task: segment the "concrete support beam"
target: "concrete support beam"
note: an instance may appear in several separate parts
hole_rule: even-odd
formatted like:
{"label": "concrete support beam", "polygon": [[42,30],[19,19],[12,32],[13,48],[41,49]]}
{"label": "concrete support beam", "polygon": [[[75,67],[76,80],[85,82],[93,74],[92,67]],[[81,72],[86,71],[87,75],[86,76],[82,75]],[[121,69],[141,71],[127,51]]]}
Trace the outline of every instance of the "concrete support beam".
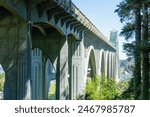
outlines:
{"label": "concrete support beam", "polygon": [[109,79],[111,76],[111,51],[108,56],[109,56]]}
{"label": "concrete support beam", "polygon": [[69,87],[68,82],[68,49],[67,38],[66,36],[62,36],[62,38],[60,40],[60,50],[57,60],[57,69],[56,73],[57,71],[56,76],[56,99],[68,99],[69,94],[68,94],[69,92],[68,85]]}
{"label": "concrete support beam", "polygon": [[42,94],[43,100],[47,100],[48,99],[46,89],[46,63],[47,61],[46,56],[45,58],[42,54]]}
{"label": "concrete support beam", "polygon": [[[1,58],[6,58],[7,56],[7,59],[3,59],[2,64],[4,66],[4,70],[6,74],[4,89],[4,99],[14,100],[17,99],[31,99],[31,59],[31,42],[30,31],[28,28],[29,24],[25,23],[23,23],[17,26],[10,29],[7,35],[6,41],[8,44],[10,37],[15,39],[11,43],[11,45],[9,45],[5,46],[5,42],[1,49],[5,52],[4,56]],[[6,48],[10,48],[13,47],[10,54]],[[28,33],[28,35],[24,36],[27,31]],[[9,32],[13,31],[14,31],[15,32],[11,33]],[[17,39],[17,43],[13,43],[16,41]],[[15,31],[14,30],[16,27],[16,30]]]}
{"label": "concrete support beam", "polygon": [[43,98],[42,93],[42,51],[40,49],[36,48],[32,50],[32,79],[31,77],[32,81],[32,99],[35,100],[39,100]]}
{"label": "concrete support beam", "polygon": [[79,69],[78,74],[79,72],[78,80],[77,84],[78,82],[78,87],[77,85],[78,88],[77,93],[78,95],[76,96],[83,96],[84,94],[85,87],[84,80],[84,65],[85,67],[84,62],[85,58],[84,57],[84,53],[85,55],[84,51],[83,38],[80,43],[80,49],[79,47],[80,54],[81,52],[80,59],[78,61]]}

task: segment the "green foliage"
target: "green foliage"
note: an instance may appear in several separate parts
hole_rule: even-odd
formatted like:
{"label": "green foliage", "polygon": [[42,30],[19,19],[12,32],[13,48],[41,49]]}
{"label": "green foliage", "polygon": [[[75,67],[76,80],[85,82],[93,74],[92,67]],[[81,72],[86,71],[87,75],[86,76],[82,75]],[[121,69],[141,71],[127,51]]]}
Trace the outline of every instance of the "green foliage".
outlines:
{"label": "green foliage", "polygon": [[54,100],[55,98],[56,83],[53,81],[51,81],[50,87],[48,95],[48,100]]}
{"label": "green foliage", "polygon": [[120,36],[124,36],[126,40],[133,39],[135,32],[134,33],[135,28],[135,24],[131,22],[129,22],[125,24],[121,30],[120,35]]}
{"label": "green foliage", "polygon": [[[150,1],[148,0],[123,0],[117,5],[117,9],[115,10],[120,18],[121,23],[125,24],[124,25],[120,34],[120,35],[125,37],[125,39],[133,39],[133,40],[129,45],[129,43],[124,45],[124,49],[126,50],[127,54],[130,58],[133,57],[135,61],[134,70],[134,81],[132,81],[134,85],[134,99],[149,99],[149,75],[149,54],[150,50],[149,43],[149,34],[150,32],[148,28],[149,28],[149,19],[150,19],[149,15],[150,15],[149,11],[150,5]],[[141,57],[142,54],[142,59]],[[142,98],[141,96],[142,93]]]}
{"label": "green foliage", "polygon": [[112,78],[108,79],[106,79],[103,75],[100,80],[100,84],[99,99],[102,100],[107,100],[116,99],[117,98],[119,94],[119,90],[118,90],[116,81]]}
{"label": "green foliage", "polygon": [[85,99],[90,100],[94,100],[92,99],[98,100],[99,98],[99,90],[98,89],[99,85],[97,84],[99,84],[99,80],[97,76],[95,76],[95,77],[88,81],[86,87],[85,91],[86,91],[85,95]]}
{"label": "green foliage", "polygon": [[0,91],[3,92],[4,86],[4,78],[5,76],[3,72],[1,75],[0,73]]}
{"label": "green foliage", "polygon": [[118,99],[127,100],[133,100],[134,98],[134,81],[133,77],[130,81],[126,82],[127,88],[126,89],[122,91],[122,93]]}
{"label": "green foliage", "polygon": [[86,86],[85,93],[85,99],[88,100],[108,100],[123,99],[127,99],[132,98],[133,90],[130,91],[130,90],[133,85],[130,87],[129,88],[130,83],[127,81],[116,82],[113,78],[106,79],[104,75],[100,78],[96,77],[98,76],[92,78],[92,79],[88,81]]}

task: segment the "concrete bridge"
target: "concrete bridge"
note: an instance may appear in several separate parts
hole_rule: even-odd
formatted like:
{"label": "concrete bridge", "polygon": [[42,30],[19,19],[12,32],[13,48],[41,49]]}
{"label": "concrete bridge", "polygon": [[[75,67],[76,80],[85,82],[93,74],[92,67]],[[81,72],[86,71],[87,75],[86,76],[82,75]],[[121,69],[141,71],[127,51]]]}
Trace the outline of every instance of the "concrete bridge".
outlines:
{"label": "concrete bridge", "polygon": [[4,70],[6,75],[4,89],[4,99],[48,99],[48,91],[50,84],[50,80],[56,79],[56,99],[76,99],[80,95],[84,94],[84,88],[88,77],[91,77],[96,74],[100,76],[104,73],[107,78],[112,77],[118,79],[118,69],[117,65],[118,61],[117,55],[117,51],[105,37],[73,3],[69,0],[0,0],[0,63]]}

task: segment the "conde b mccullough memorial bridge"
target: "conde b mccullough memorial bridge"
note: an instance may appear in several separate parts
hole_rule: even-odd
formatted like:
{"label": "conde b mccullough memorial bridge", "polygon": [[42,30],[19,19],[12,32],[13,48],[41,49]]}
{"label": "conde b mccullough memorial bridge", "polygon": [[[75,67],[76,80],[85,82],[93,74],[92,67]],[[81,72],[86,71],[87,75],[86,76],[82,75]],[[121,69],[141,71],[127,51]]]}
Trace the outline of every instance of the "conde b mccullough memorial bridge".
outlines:
{"label": "conde b mccullough memorial bridge", "polygon": [[0,0],[0,62],[5,72],[4,99],[12,100],[33,99],[43,99],[43,100],[48,98],[48,90],[50,86],[50,81],[54,79],[56,80],[56,99],[77,99],[77,96],[84,94],[85,85],[88,78],[96,74],[100,76],[104,73],[106,78],[112,77],[118,79],[118,54],[116,49],[76,6],[69,0]]}

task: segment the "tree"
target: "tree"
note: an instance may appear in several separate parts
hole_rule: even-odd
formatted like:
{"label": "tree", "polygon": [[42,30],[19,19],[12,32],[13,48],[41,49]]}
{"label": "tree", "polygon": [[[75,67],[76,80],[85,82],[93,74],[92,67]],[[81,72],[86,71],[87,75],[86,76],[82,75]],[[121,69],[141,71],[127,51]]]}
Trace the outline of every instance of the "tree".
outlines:
{"label": "tree", "polygon": [[[120,18],[120,21],[125,23],[124,27],[123,27],[121,32],[120,35],[125,37],[126,40],[133,38],[135,34],[135,41],[134,41],[130,43],[124,44],[124,48],[127,52],[127,53],[130,57],[134,57],[135,62],[134,71],[134,99],[149,99],[149,58],[150,46],[149,41],[150,29],[148,29],[149,25],[148,23],[149,19],[150,13],[148,13],[148,9],[150,6],[150,1],[148,0],[125,0],[119,4],[118,7],[118,9],[114,12],[117,12]],[[141,75],[142,72],[142,77]]]}
{"label": "tree", "polygon": [[[118,5],[118,9],[114,12],[117,12],[120,18],[121,23],[122,22],[125,22],[126,26],[124,26],[123,31],[122,29],[121,35],[125,35],[126,39],[131,38],[133,34],[135,33],[135,46],[133,45],[134,58],[135,62],[134,71],[134,99],[140,99],[141,90],[140,86],[141,88],[141,50],[140,52],[139,48],[141,45],[141,12],[140,14],[141,6],[141,0],[125,0]],[[134,30],[134,33],[133,32]]]}
{"label": "tree", "polygon": [[135,45],[136,47],[134,53],[135,64],[134,71],[134,99],[140,99],[141,91],[141,50],[140,52],[139,47],[141,47],[141,0],[135,0],[135,4],[134,2],[135,6],[134,10],[135,12]]}
{"label": "tree", "polygon": [[[143,60],[142,65],[142,76],[143,80],[142,85],[142,99],[149,99],[149,83],[150,85],[149,80],[149,51],[144,51],[146,50],[145,48],[143,52],[142,50],[142,62]],[[148,43],[149,43],[148,40],[148,4],[149,6],[148,2],[145,2],[143,6],[143,34],[142,47],[147,47]]]}

